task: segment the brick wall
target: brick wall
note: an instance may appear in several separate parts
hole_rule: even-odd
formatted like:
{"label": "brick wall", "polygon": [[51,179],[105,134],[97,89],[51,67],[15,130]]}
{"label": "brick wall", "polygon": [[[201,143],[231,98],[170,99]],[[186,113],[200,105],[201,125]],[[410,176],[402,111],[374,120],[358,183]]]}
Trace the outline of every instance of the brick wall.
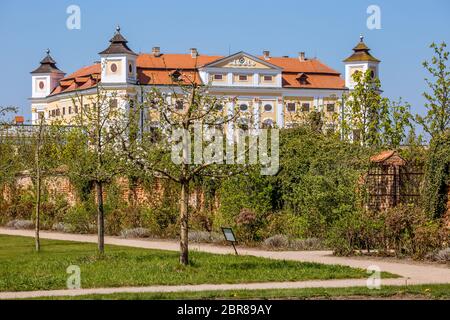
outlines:
{"label": "brick wall", "polygon": [[[162,180],[155,179],[152,187],[146,187],[139,183],[130,182],[127,178],[119,177],[115,182],[119,189],[119,193],[121,198],[125,203],[151,206],[155,206],[162,202],[164,193],[164,184]],[[59,197],[63,197],[71,206],[75,205],[79,199],[76,190],[70,182],[69,178],[61,174],[43,178],[43,189],[48,195],[50,201],[54,201]],[[203,209],[205,204],[205,194],[200,190],[191,190],[189,202],[191,206]],[[32,190],[33,186],[33,182],[30,176],[24,173],[17,177],[15,188],[22,191]],[[12,198],[16,193],[9,186],[4,186],[0,193],[6,202],[11,202]],[[106,188],[104,191],[104,201],[109,197],[108,192]],[[218,207],[218,200],[216,200],[214,205]],[[173,199],[174,202],[178,202],[178,199]],[[95,191],[95,186],[92,190],[93,194]]]}

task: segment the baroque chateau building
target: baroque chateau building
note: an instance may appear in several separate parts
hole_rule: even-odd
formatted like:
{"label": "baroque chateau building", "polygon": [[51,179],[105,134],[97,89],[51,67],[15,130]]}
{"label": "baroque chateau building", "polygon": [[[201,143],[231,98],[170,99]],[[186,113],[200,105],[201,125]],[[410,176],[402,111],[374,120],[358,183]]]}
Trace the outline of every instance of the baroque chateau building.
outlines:
{"label": "baroque chateau building", "polygon": [[33,125],[37,123],[39,117],[44,117],[50,123],[56,120],[67,123],[80,112],[81,108],[89,108],[93,100],[88,98],[95,95],[99,86],[104,90],[114,92],[114,103],[123,108],[127,108],[131,97],[139,98],[144,90],[150,90],[155,87],[170,94],[173,89],[173,76],[192,79],[199,84],[209,85],[209,93],[225,99],[228,111],[239,107],[243,115],[247,112],[256,126],[273,125],[280,127],[292,127],[303,118],[298,115],[306,115],[312,111],[323,111],[326,126],[331,130],[336,129],[335,122],[342,106],[341,99],[344,93],[353,88],[352,74],[357,71],[372,70],[373,77],[378,77],[380,61],[373,57],[361,37],[351,56],[344,60],[345,68],[344,76],[317,59],[309,59],[301,51],[297,57],[273,57],[268,50],[257,56],[244,52],[240,52],[227,56],[216,56],[204,55],[193,47],[187,54],[169,54],[154,46],[151,53],[136,54],[131,48],[118,27],[108,47],[99,53],[100,62],[80,69],[68,75],[59,70],[49,51],[36,70],[32,71],[32,91],[31,104]]}

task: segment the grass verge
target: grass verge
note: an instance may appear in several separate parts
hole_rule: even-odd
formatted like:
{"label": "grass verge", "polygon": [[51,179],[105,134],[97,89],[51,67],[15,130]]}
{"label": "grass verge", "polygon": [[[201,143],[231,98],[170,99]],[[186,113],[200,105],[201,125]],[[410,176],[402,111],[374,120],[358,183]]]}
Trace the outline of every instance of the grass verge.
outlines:
{"label": "grass verge", "polygon": [[[191,252],[191,265],[184,267],[179,264],[177,252],[113,246],[106,246],[106,253],[102,258],[96,254],[96,244],[90,244],[64,241],[42,240],[42,251],[37,254],[34,250],[34,238],[0,235],[0,291],[22,291],[64,289],[69,275],[66,271],[69,266],[74,265],[79,266],[81,271],[81,283],[83,288],[194,284],[244,283],[259,282],[315,280],[355,278],[364,278],[368,276],[365,270],[335,265],[276,260],[247,256],[221,255],[196,252]],[[383,273],[382,278],[395,277],[395,275]]]}
{"label": "grass verge", "polygon": [[211,299],[443,299],[447,300],[450,299],[450,283],[443,285],[426,285],[402,287],[398,286],[385,286],[378,290],[370,290],[364,287],[336,288],[284,289],[278,290],[246,290],[224,291],[184,292],[170,293],[121,293],[105,295],[92,295],[69,297],[49,297],[40,299],[63,300],[69,299],[84,300],[188,300]]}

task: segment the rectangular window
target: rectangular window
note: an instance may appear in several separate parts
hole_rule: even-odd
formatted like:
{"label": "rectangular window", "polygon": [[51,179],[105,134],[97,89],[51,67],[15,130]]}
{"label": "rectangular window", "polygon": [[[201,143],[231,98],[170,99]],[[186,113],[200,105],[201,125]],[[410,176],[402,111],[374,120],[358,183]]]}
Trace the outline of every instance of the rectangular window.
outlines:
{"label": "rectangular window", "polygon": [[223,75],[221,74],[215,74],[213,78],[215,78],[213,79],[219,81],[223,80]]}
{"label": "rectangular window", "polygon": [[66,109],[64,106],[62,109],[62,115],[65,115],[66,113]]}
{"label": "rectangular window", "polygon": [[78,106],[76,105],[74,106],[75,110],[75,113],[78,114]]}
{"label": "rectangular window", "polygon": [[60,109],[56,109],[56,116],[60,116]]}
{"label": "rectangular window", "polygon": [[247,81],[248,80],[248,76],[246,75],[239,75],[239,81]]}
{"label": "rectangular window", "polygon": [[310,104],[308,103],[302,103],[302,107],[301,108],[302,112],[309,112],[310,110]]}
{"label": "rectangular window", "polygon": [[273,80],[273,76],[269,75],[265,75],[264,77],[263,75],[263,81],[270,82],[274,81]]}
{"label": "rectangular window", "polygon": [[68,113],[71,114],[72,114],[72,108],[70,105],[68,108]]}
{"label": "rectangular window", "polygon": [[296,110],[296,104],[292,102],[287,104],[287,108],[288,112],[295,112]]}
{"label": "rectangular window", "polygon": [[335,104],[327,104],[326,107],[327,112],[333,113],[334,111],[335,113]]}
{"label": "rectangular window", "polygon": [[83,107],[84,111],[85,112],[89,112],[89,104],[85,104]]}
{"label": "rectangular window", "polygon": [[51,110],[51,116],[54,117],[56,116],[56,110]]}
{"label": "rectangular window", "polygon": [[182,110],[184,109],[184,105],[183,101],[180,100],[176,101],[176,102],[175,106],[177,110]]}

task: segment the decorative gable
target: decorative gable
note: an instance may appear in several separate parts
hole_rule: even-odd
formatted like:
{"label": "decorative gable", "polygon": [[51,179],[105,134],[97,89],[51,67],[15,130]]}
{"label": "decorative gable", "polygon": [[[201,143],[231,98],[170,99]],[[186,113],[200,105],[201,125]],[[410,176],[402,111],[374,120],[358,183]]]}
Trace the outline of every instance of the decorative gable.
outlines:
{"label": "decorative gable", "polygon": [[218,60],[208,64],[203,67],[205,68],[228,68],[251,69],[262,69],[281,70],[281,68],[244,52],[239,52],[232,55]]}

